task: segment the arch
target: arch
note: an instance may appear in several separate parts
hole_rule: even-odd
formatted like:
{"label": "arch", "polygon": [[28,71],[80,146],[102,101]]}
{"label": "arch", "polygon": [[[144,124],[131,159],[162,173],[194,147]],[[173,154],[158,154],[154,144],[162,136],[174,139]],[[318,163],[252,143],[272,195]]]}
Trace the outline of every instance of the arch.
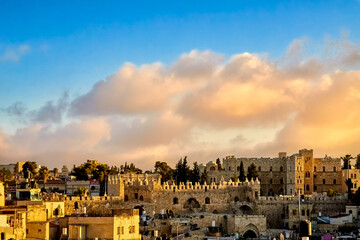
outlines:
{"label": "arch", "polygon": [[79,203],[77,202],[74,203],[74,208],[77,209],[79,209]]}
{"label": "arch", "polygon": [[306,191],[310,191],[310,187],[307,183],[306,187]]}
{"label": "arch", "polygon": [[139,216],[141,216],[143,214],[144,208],[141,206],[135,206],[134,209],[138,209],[139,211]]}
{"label": "arch", "polygon": [[191,209],[196,208],[200,208],[200,204],[195,198],[191,198],[187,200],[184,205],[184,208],[187,208]]}
{"label": "arch", "polygon": [[256,233],[252,230],[248,230],[243,234],[243,238],[246,239],[252,238],[250,239],[254,238],[258,238],[257,237]]}
{"label": "arch", "polygon": [[215,210],[211,213],[216,214],[220,213],[216,210]]}
{"label": "arch", "polygon": [[244,229],[243,234],[242,233],[243,238],[247,239],[248,238],[257,238],[259,236],[259,232],[258,228],[253,224],[251,223],[247,225]]}
{"label": "arch", "polygon": [[241,210],[243,214],[252,214],[253,212],[253,210],[250,206],[246,205],[242,205],[239,209]]}
{"label": "arch", "polygon": [[142,201],[144,201],[143,195],[140,195],[140,196],[139,200]]}
{"label": "arch", "polygon": [[178,204],[179,202],[178,203],[178,198],[176,197],[174,198],[173,199],[173,204]]}
{"label": "arch", "polygon": [[215,171],[215,167],[213,165],[210,169],[210,171]]}
{"label": "arch", "polygon": [[239,202],[239,198],[237,196],[234,198],[234,202]]}
{"label": "arch", "polygon": [[205,204],[210,204],[210,199],[211,198],[207,197],[205,199]]}
{"label": "arch", "polygon": [[124,197],[124,201],[128,201],[129,200],[128,195],[125,195]]}
{"label": "arch", "polygon": [[279,191],[279,195],[283,195],[284,193],[284,191],[282,187]]}

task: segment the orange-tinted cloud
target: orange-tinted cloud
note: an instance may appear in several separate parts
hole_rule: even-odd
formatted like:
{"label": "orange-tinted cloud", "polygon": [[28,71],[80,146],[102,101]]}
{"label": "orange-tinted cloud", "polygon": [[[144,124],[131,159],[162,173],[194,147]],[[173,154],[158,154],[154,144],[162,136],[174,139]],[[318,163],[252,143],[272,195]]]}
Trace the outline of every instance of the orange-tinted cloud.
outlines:
{"label": "orange-tinted cloud", "polygon": [[302,147],[313,148],[317,155],[329,154],[337,156],[349,153],[358,154],[360,144],[360,73],[358,69],[360,61],[360,51],[359,46],[345,39],[338,41],[329,40],[324,48],[323,54],[306,55],[307,39],[299,39],[292,42],[283,57],[274,61],[267,56],[248,53],[237,54],[227,59],[223,55],[209,51],[202,52],[195,50],[181,55],[177,61],[168,65],[157,63],[139,66],[127,63],[116,73],[94,85],[90,91],[71,101],[69,113],[65,107],[60,109],[58,116],[69,114],[65,122],[29,121],[29,125],[22,127],[14,134],[0,134],[0,160],[35,160],[41,163],[59,167],[63,163],[70,165],[90,159],[97,159],[110,164],[119,165],[125,162],[134,162],[146,169],[151,168],[156,160],[162,160],[174,163],[181,157],[187,155],[192,161],[205,162],[229,154],[252,156],[274,155],[280,151],[295,152]]}

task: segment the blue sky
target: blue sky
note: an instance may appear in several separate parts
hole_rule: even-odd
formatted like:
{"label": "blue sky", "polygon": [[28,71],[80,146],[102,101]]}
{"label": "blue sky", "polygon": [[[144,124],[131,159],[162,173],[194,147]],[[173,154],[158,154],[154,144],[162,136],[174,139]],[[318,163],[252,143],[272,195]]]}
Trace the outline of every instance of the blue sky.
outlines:
{"label": "blue sky", "polygon": [[[226,60],[218,65],[226,65],[232,55],[248,52],[275,62],[281,58],[295,39],[307,39],[305,53],[308,57],[321,55],[328,40],[340,41],[345,37],[346,41],[357,46],[360,39],[360,2],[356,0],[310,1],[166,1],[0,1],[0,130],[12,139],[15,132],[21,128],[30,128],[32,123],[14,118],[3,110],[19,101],[28,111],[39,109],[49,101],[57,101],[65,91],[69,93],[69,105],[74,100],[83,98],[84,94],[94,94],[91,90],[98,82],[119,71],[126,62],[131,62],[137,66],[159,62],[169,67],[177,64],[183,53],[199,58],[216,58],[211,54],[207,55],[204,51],[221,54]],[[72,121],[82,121],[82,116],[72,116],[68,110],[64,110],[65,121],[57,125],[46,125],[47,129],[58,129]],[[273,140],[287,122],[282,122],[263,131],[270,134],[265,137],[266,141]],[[211,140],[218,134],[230,135],[234,126],[230,127],[220,134],[217,128],[209,130]],[[136,118],[139,114],[143,116],[148,112],[137,113],[129,116],[126,112],[121,112],[116,116],[123,117]],[[257,127],[246,128],[241,126],[244,133],[257,135],[256,131]],[[343,67],[348,70],[358,69],[359,64]],[[200,53],[189,54],[193,49],[198,49]]]}
{"label": "blue sky", "polygon": [[16,62],[3,62],[0,66],[0,100],[2,107],[17,101],[23,101],[32,107],[46,100],[50,100],[60,95],[61,91],[68,90],[75,95],[88,90],[92,84],[114,72],[125,62],[132,62],[136,64],[151,63],[157,61],[168,63],[175,61],[180,54],[195,49],[204,50],[208,49],[230,56],[236,53],[246,52],[267,53],[275,57],[281,56],[292,39],[306,36],[310,38],[314,46],[323,40],[326,35],[338,38],[342,31],[348,31],[351,39],[359,39],[360,13],[360,3],[356,1],[345,1],[127,1],[54,1],[0,1],[0,53],[4,53],[5,49],[28,43],[30,50]]}

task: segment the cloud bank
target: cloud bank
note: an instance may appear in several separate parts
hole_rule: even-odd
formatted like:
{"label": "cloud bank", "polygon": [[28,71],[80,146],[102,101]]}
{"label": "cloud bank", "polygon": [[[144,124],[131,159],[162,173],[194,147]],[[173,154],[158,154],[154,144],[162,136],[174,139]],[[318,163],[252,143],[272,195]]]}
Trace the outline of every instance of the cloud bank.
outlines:
{"label": "cloud bank", "polygon": [[355,154],[359,153],[360,139],[360,49],[358,44],[351,43],[347,39],[335,40],[327,39],[321,54],[309,55],[306,49],[309,39],[295,39],[281,58],[275,59],[253,53],[242,53],[227,57],[218,53],[194,50],[183,54],[173,64],[156,63],[138,66],[127,62],[115,73],[95,84],[91,90],[74,99],[70,99],[66,93],[59,100],[48,102],[37,110],[27,111],[20,102],[8,107],[4,111],[13,116],[25,116],[29,120],[13,134],[6,134],[0,130],[0,162],[23,160],[34,160],[40,163],[59,167],[62,163],[71,166],[89,159],[96,159],[116,166],[131,161],[145,169],[151,169],[156,160],[167,161],[173,164],[181,157],[187,155],[190,161],[206,162],[226,155],[249,156],[275,156],[278,151],[296,152],[299,148],[313,148],[317,156],[327,155],[340,156],[348,153]]}

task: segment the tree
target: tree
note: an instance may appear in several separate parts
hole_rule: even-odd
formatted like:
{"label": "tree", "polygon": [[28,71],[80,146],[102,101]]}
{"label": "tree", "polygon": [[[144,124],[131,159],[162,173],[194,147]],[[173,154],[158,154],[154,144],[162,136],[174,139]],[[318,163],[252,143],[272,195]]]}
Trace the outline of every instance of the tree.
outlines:
{"label": "tree", "polygon": [[190,181],[191,175],[191,171],[189,166],[188,165],[187,160],[187,156],[185,156],[183,162],[182,170],[183,174],[183,182],[186,183],[189,179]]}
{"label": "tree", "polygon": [[37,170],[37,166],[36,162],[28,161],[26,162],[25,162],[23,166],[23,170],[24,178],[34,178],[36,176]]}
{"label": "tree", "polygon": [[46,189],[46,184],[47,180],[49,177],[49,171],[47,167],[45,166],[41,166],[40,170],[39,171],[39,178],[43,180],[44,185],[44,189]]}
{"label": "tree", "polygon": [[134,173],[141,174],[142,172],[143,171],[139,168],[137,168],[132,162],[129,166],[126,161],[124,167],[122,164],[120,167],[120,172],[123,173]]}
{"label": "tree", "polygon": [[208,182],[208,175],[206,170],[206,168],[201,176],[200,181],[201,184],[204,184]]}
{"label": "tree", "polygon": [[256,165],[253,162],[248,168],[248,173],[247,175],[248,181],[251,181],[251,179],[255,180],[259,175],[257,171]]}
{"label": "tree", "polygon": [[337,192],[332,189],[329,189],[327,192],[327,196],[332,197],[336,197],[337,196]]}
{"label": "tree", "polygon": [[242,183],[243,182],[246,180],[244,166],[243,167],[243,162],[241,161],[239,173],[239,179]]}
{"label": "tree", "polygon": [[356,169],[360,169],[360,154],[357,155],[356,165]]}
{"label": "tree", "polygon": [[348,190],[348,199],[351,199],[352,193],[351,189],[353,186],[353,184],[351,178],[348,178],[345,182],[347,186]]}
{"label": "tree", "polygon": [[160,175],[161,177],[161,182],[163,183],[173,179],[174,171],[166,162],[162,162],[158,161],[155,163],[154,170],[154,171]]}
{"label": "tree", "polygon": [[79,187],[74,193],[74,194],[79,196],[83,196],[87,195],[87,189],[83,187]]}
{"label": "tree", "polygon": [[217,158],[216,161],[217,167],[218,165],[218,170],[223,170],[223,167],[221,163],[220,158]]}
{"label": "tree", "polygon": [[71,175],[75,176],[77,180],[89,180],[89,176],[86,169],[85,169],[84,165],[76,166],[74,165],[73,169],[72,170]]}
{"label": "tree", "polygon": [[345,157],[341,157],[341,158],[343,161],[343,169],[351,169],[351,162],[350,162],[353,158],[350,154],[346,154],[348,155],[345,155]]}
{"label": "tree", "polygon": [[180,159],[176,166],[174,173],[174,177],[176,182],[176,184],[180,184],[180,182],[186,183],[189,179],[190,180],[191,175],[191,171],[190,168],[187,163],[187,158],[185,155],[184,160]]}
{"label": "tree", "polygon": [[54,178],[56,178],[58,174],[59,171],[58,168],[54,168],[53,170],[54,176]]}
{"label": "tree", "polygon": [[196,162],[193,163],[193,168],[191,178],[192,183],[195,184],[195,183],[200,181],[200,171],[198,165],[198,163]]}
{"label": "tree", "polygon": [[11,173],[11,171],[7,169],[3,168],[1,169],[0,170],[0,181],[4,182],[12,180],[13,176]]}

